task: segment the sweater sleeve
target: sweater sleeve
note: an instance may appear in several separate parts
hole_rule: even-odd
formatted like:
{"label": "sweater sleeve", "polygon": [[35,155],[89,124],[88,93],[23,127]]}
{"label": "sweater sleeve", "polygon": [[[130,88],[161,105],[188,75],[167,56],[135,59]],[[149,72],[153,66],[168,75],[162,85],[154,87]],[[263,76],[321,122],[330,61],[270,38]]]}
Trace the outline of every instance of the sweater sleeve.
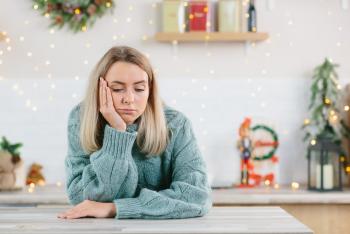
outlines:
{"label": "sweater sleeve", "polygon": [[68,126],[68,153],[65,161],[66,175],[67,179],[66,188],[70,202],[75,205],[87,199],[102,202],[110,202],[117,198],[132,197],[136,190],[138,178],[137,168],[131,154],[132,147],[135,140],[137,132],[130,133],[118,131],[108,125],[104,129],[103,145],[100,150],[94,152],[89,155],[85,153],[81,146],[79,138],[79,125],[76,120],[76,114],[72,111],[69,117]]}
{"label": "sweater sleeve", "polygon": [[164,219],[187,218],[201,216],[205,215],[212,206],[211,195],[211,190],[207,179],[205,163],[198,148],[194,134],[190,122],[186,119],[183,126],[177,135],[174,144],[174,148],[172,158],[172,181],[169,188],[161,191],[154,191],[143,187],[137,197],[131,198],[124,198],[114,200],[117,210],[116,219],[134,218],[153,219]]}

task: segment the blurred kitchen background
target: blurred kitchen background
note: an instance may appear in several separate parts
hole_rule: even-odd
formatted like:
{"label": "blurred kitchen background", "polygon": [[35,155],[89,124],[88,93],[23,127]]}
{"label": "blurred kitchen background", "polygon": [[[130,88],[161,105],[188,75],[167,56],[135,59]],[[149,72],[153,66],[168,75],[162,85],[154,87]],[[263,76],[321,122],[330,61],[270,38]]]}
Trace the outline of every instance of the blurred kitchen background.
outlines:
{"label": "blurred kitchen background", "polygon": [[20,150],[26,171],[33,162],[43,165],[42,172],[48,184],[65,183],[64,159],[67,151],[67,124],[68,112],[83,98],[89,74],[95,64],[110,47],[117,45],[127,45],[138,49],[149,57],[155,69],[163,99],[169,105],[185,113],[192,121],[199,145],[208,166],[209,178],[213,187],[229,186],[240,182],[240,153],[237,148],[238,130],[245,117],[251,117],[253,124],[262,123],[274,129],[279,138],[279,146],[276,153],[279,159],[276,169],[277,183],[282,184],[298,183],[305,184],[307,179],[306,145],[303,141],[304,132],[300,129],[309,115],[307,108],[310,102],[313,68],[323,63],[326,57],[340,66],[336,68],[339,76],[340,93],[350,81],[350,13],[348,0],[259,0],[255,1],[257,17],[257,32],[265,32],[269,36],[259,41],[212,41],[208,38],[198,42],[184,42],[174,39],[167,42],[156,40],[155,35],[162,30],[162,2],[153,0],[117,0],[113,9],[97,20],[93,27],[87,27],[85,32],[74,33],[67,26],[60,29],[48,27],[51,21],[43,15],[40,6],[35,6],[36,1],[2,1],[0,5],[0,30],[3,34],[0,44],[0,136],[4,136],[13,143],[20,142],[24,144]]}

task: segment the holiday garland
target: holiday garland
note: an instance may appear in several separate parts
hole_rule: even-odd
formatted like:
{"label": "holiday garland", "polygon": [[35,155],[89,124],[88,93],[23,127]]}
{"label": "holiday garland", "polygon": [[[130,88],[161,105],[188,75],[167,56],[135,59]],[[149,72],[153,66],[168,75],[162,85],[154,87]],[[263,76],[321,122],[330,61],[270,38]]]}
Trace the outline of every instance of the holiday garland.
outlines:
{"label": "holiday garland", "polygon": [[51,23],[49,28],[54,27],[62,28],[64,25],[68,25],[69,28],[75,32],[85,31],[95,23],[96,19],[102,17],[107,11],[111,11],[114,7],[113,0],[33,0],[34,3],[33,8],[36,10],[40,11],[41,14],[50,19]]}

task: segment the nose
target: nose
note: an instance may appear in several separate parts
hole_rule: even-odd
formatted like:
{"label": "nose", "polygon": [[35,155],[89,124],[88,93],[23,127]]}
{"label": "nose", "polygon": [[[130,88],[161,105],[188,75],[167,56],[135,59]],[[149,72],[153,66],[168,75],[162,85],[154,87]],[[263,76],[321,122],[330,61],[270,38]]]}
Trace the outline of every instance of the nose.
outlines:
{"label": "nose", "polygon": [[122,99],[122,101],[129,103],[133,103],[134,101],[134,94],[133,92],[129,90],[130,91],[126,91],[123,96]]}

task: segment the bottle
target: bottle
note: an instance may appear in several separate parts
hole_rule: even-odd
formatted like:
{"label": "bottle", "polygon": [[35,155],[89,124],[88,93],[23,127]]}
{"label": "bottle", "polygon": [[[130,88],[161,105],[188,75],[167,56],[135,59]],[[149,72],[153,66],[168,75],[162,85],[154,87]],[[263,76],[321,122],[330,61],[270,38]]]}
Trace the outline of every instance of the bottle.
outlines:
{"label": "bottle", "polygon": [[248,18],[248,31],[251,32],[257,32],[257,27],[256,12],[254,0],[250,0],[249,4],[248,13],[249,17]]}

